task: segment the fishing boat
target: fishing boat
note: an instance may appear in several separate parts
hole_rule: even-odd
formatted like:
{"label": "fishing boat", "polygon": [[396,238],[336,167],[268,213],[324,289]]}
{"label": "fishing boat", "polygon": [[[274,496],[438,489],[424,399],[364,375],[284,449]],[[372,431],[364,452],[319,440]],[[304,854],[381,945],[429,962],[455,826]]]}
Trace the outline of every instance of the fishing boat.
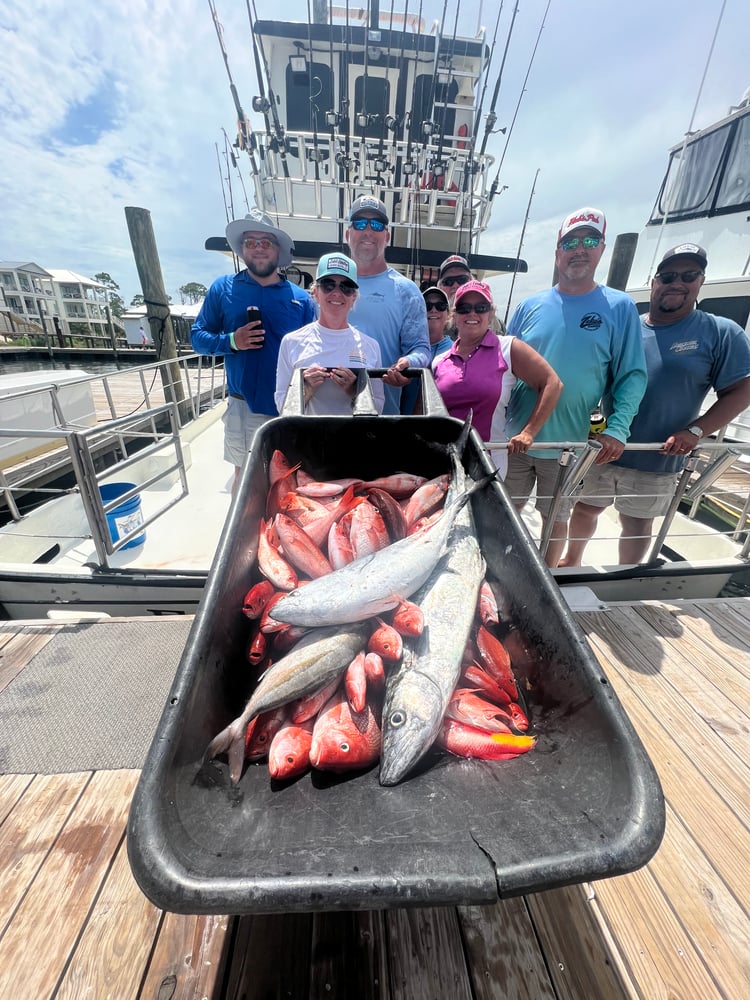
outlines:
{"label": "fishing boat", "polygon": [[[295,240],[295,262],[286,277],[308,286],[320,255],[343,243],[351,203],[362,194],[375,194],[389,211],[391,237],[386,256],[390,265],[421,282],[435,283],[440,263],[451,253],[468,254],[478,277],[527,271],[526,262],[514,256],[483,254],[480,247],[499,187],[499,161],[488,149],[492,135],[506,134],[506,128],[497,129],[496,103],[501,75],[493,58],[500,14],[491,40],[481,27],[472,38],[457,35],[458,5],[452,27],[446,18],[430,26],[418,14],[382,12],[377,2],[362,7],[317,5],[307,24],[250,19],[252,55],[257,72],[258,93],[252,97],[253,122],[246,114],[236,88],[216,8],[211,5],[237,117],[238,133],[232,157],[248,170],[257,207],[268,214]],[[223,236],[206,240],[206,249],[231,252]],[[494,82],[493,98],[487,97]]]}

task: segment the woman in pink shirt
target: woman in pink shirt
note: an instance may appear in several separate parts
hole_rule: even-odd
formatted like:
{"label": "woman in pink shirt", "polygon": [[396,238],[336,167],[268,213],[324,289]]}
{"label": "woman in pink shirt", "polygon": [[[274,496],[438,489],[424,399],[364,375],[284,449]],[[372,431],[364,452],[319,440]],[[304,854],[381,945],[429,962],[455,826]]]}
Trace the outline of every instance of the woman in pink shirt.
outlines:
{"label": "woman in pink shirt", "polygon": [[495,313],[491,290],[485,282],[471,280],[460,286],[456,293],[452,319],[457,331],[457,337],[451,348],[435,358],[432,365],[435,380],[447,409],[452,416],[463,420],[469,411],[473,411],[472,424],[484,441],[506,441],[505,414],[511,391],[519,379],[537,391],[537,401],[524,428],[509,440],[507,449],[492,450],[491,456],[503,477],[507,467],[507,452],[526,452],[533,442],[535,436],[554,408],[562,390],[562,383],[552,368],[533,348],[512,336],[496,334],[489,329]]}

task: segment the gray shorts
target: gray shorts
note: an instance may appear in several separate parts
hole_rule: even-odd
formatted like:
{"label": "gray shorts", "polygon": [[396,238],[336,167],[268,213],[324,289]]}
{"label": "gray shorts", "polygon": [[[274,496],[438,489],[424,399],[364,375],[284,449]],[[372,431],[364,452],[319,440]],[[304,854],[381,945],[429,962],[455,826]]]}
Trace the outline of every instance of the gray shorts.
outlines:
{"label": "gray shorts", "polygon": [[[520,506],[530,497],[536,485],[536,494],[535,507],[544,518],[549,514],[561,467],[557,459],[540,459],[524,453],[508,454],[508,469],[503,481],[514,503]],[[575,493],[561,502],[556,515],[557,522],[567,521],[577,497],[578,489]]]}
{"label": "gray shorts", "polygon": [[610,464],[599,466],[593,465],[585,476],[579,500],[593,507],[603,509],[614,503],[617,511],[629,517],[647,520],[664,515],[668,510],[680,474],[647,472]]}
{"label": "gray shorts", "polygon": [[256,431],[269,420],[274,418],[270,415],[253,413],[244,399],[229,396],[227,409],[222,419],[224,424],[224,459],[236,467],[242,467],[246,457],[251,448]]}

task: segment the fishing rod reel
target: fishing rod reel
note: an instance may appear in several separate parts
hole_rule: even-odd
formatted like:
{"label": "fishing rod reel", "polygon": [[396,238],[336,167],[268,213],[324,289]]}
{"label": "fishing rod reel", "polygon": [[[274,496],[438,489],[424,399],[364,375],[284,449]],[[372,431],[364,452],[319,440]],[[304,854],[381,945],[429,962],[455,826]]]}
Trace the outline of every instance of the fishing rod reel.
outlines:
{"label": "fishing rod reel", "polygon": [[266,115],[271,111],[271,103],[266,97],[256,96],[252,100],[251,105],[254,112]]}

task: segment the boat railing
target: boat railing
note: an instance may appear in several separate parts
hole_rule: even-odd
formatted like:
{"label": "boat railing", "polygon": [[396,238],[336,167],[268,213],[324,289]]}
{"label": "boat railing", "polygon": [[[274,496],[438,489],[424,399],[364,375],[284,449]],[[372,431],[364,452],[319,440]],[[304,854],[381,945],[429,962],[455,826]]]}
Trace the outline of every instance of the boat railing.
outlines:
{"label": "boat railing", "polygon": [[[668,539],[678,545],[678,538],[685,538],[685,522],[675,523],[678,513],[689,504],[687,519],[697,521],[701,513],[713,514],[713,523],[723,522],[728,526],[723,532],[738,545],[737,558],[747,560],[750,555],[750,443],[730,441],[716,438],[704,441],[687,457],[683,471],[675,477],[675,485],[669,496],[669,508],[662,518],[657,520],[658,527],[645,562],[652,563],[658,559]],[[585,475],[595,460],[602,445],[593,437],[585,442],[551,442],[534,444],[534,450],[556,453],[559,469],[555,487],[550,498],[550,513],[537,539],[540,552],[544,556],[548,547],[556,514],[564,502],[574,497],[585,502]],[[631,443],[625,445],[625,451],[661,451],[663,443]],[[489,442],[485,446],[492,451],[507,450],[507,442]],[[511,496],[519,506],[524,498]]]}
{"label": "boat railing", "polygon": [[0,485],[8,502],[7,486],[20,490],[29,488],[41,475],[64,469],[69,463],[69,451],[53,431],[63,429],[81,429],[81,422],[71,419],[61,395],[82,384],[91,388],[95,425],[109,424],[110,436],[102,435],[96,446],[103,451],[113,450],[124,459],[129,453],[128,440],[112,422],[122,417],[140,413],[147,418],[152,436],[158,432],[157,422],[167,423],[162,407],[163,403],[175,402],[178,406],[179,427],[184,427],[205,411],[223,402],[227,394],[226,376],[222,357],[200,355],[191,353],[172,359],[157,361],[104,374],[94,374],[62,383],[28,387],[3,397],[3,402],[23,415],[25,400],[35,397],[35,406],[43,406],[43,396],[47,395],[54,422],[43,434],[32,434],[21,428],[0,431],[3,438],[35,438],[40,444],[46,439],[51,443],[43,457],[13,465],[6,461],[0,472]]}
{"label": "boat railing", "polygon": [[[495,157],[453,144],[450,137],[444,142],[411,143],[401,140],[385,144],[374,138],[349,136],[346,143],[341,136],[290,130],[285,134],[283,151],[269,143],[262,162],[262,180],[273,182],[272,193],[257,185],[256,198],[270,202],[262,206],[277,215],[329,224],[337,221],[332,214],[332,199],[336,202],[339,223],[345,224],[352,201],[362,193],[362,180],[342,182],[337,170],[331,169],[325,178],[315,166],[321,161],[357,169],[356,175],[373,179],[372,190],[385,202],[397,227],[404,231],[420,231],[426,225],[437,230],[454,230],[470,224],[474,232],[483,232],[489,221],[490,171]],[[337,203],[342,190],[344,194],[342,206]]]}
{"label": "boat railing", "polygon": [[[65,427],[41,430],[33,428],[7,430],[0,427],[0,438],[20,435],[31,438],[56,438],[66,450],[75,478],[75,489],[64,491],[79,493],[99,561],[102,565],[109,566],[109,557],[188,494],[188,487],[177,403],[170,402],[141,413],[130,414],[87,428]],[[115,541],[110,533],[107,517],[108,512],[158,483],[165,487],[165,500],[132,529],[126,531]],[[138,484],[107,503],[103,501],[100,486],[105,481],[116,481],[137,462],[142,471]],[[123,458],[98,472],[94,457],[100,447],[101,439],[123,441]],[[13,497],[14,489],[0,469],[0,487],[14,521],[23,522],[23,517]],[[129,442],[136,438],[151,440],[144,446],[129,454]],[[180,488],[176,491],[171,487],[179,478]],[[168,429],[162,429],[166,419]]]}

